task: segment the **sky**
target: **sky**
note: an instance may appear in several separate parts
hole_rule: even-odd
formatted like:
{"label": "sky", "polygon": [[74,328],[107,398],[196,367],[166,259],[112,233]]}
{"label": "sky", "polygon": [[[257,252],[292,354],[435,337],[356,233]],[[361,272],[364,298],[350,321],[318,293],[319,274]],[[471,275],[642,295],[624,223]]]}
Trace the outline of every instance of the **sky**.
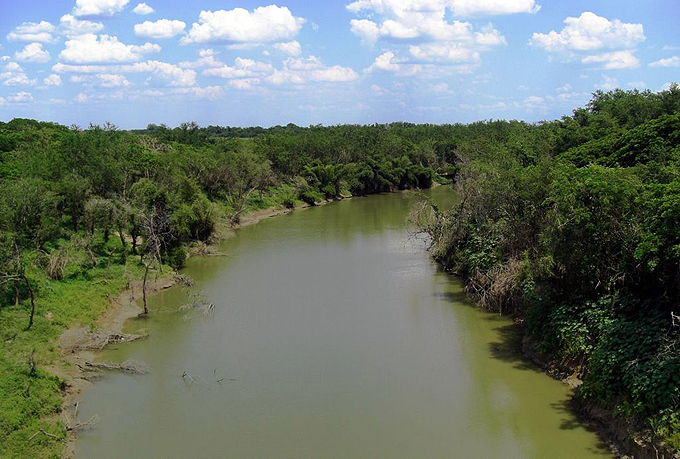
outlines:
{"label": "sky", "polygon": [[214,0],[0,0],[0,119],[29,118],[83,127],[109,122],[123,129],[144,128],[150,123],[174,126],[193,120],[201,125],[241,126],[367,124],[399,121],[438,124],[494,119],[517,119],[531,122],[556,119],[587,103],[594,91],[618,88],[659,91],[680,80],[680,0],[290,0],[238,1]]}

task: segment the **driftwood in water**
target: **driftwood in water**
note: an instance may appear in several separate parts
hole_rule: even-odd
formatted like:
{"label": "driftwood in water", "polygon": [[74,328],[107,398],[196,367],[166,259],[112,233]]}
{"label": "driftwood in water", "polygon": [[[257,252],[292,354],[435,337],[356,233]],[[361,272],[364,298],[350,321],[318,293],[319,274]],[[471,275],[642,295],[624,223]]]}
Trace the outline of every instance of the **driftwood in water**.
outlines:
{"label": "driftwood in water", "polygon": [[76,425],[72,426],[66,426],[66,430],[69,431],[76,431],[81,430],[87,427],[91,427],[95,425],[99,422],[99,416],[95,413],[88,421],[81,423],[77,423]]}
{"label": "driftwood in water", "polygon": [[77,346],[77,350],[101,350],[109,344],[117,344],[130,342],[138,339],[147,338],[148,335],[125,334],[119,333],[109,334],[99,333],[92,333],[85,342]]}
{"label": "driftwood in water", "polygon": [[130,359],[121,364],[101,363],[85,362],[85,370],[89,369],[92,370],[100,369],[112,371],[121,371],[132,374],[139,374],[141,375],[148,374],[150,370],[146,364]]}

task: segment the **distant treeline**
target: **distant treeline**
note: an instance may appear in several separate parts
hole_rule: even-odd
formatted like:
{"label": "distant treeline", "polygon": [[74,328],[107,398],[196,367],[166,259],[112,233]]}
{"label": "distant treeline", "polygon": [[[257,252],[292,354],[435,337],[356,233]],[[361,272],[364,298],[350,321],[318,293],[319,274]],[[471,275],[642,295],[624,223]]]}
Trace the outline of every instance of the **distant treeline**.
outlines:
{"label": "distant treeline", "polygon": [[421,208],[419,223],[433,235],[433,254],[449,269],[466,278],[468,291],[490,310],[514,313],[521,318],[541,350],[578,371],[584,382],[578,391],[580,397],[603,404],[642,422],[653,437],[680,448],[680,88],[676,85],[658,93],[619,90],[595,93],[588,105],[557,121],[511,129],[506,137],[487,123],[490,132],[455,150],[456,184],[461,203],[451,210]]}

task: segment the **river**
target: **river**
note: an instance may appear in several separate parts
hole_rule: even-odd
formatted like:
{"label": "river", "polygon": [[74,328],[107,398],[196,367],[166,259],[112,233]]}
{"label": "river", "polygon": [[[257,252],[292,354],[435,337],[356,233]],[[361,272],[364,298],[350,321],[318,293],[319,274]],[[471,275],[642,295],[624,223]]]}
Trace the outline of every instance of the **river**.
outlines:
{"label": "river", "polygon": [[[147,375],[107,374],[79,397],[79,419],[84,420],[98,414],[100,423],[78,435],[77,458],[571,458],[612,457],[595,434],[579,423],[567,408],[568,388],[525,361],[517,350],[517,332],[508,319],[473,308],[464,295],[460,281],[442,271],[427,255],[425,241],[408,232],[405,221],[414,198],[404,192],[347,200],[272,218],[242,229],[221,245],[224,257],[191,258],[183,272],[196,281],[190,292],[177,286],[150,297],[150,319],[128,321],[126,332],[148,332],[149,338],[106,350],[99,359],[118,363],[130,358],[147,363],[153,370]],[[213,315],[183,308],[190,293],[198,293],[215,306]],[[441,187],[428,191],[439,203],[452,199],[451,189]]]}

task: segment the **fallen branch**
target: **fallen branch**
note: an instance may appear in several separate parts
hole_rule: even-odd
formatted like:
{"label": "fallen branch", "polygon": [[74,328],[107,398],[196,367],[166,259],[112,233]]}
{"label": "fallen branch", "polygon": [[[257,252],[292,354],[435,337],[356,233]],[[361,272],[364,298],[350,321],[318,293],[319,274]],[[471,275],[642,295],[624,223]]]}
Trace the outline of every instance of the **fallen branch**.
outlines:
{"label": "fallen branch", "polygon": [[68,431],[75,431],[83,429],[83,428],[92,426],[98,423],[100,419],[99,420],[99,415],[95,414],[87,421],[83,423],[79,423],[74,426],[67,426],[66,429]]}
{"label": "fallen branch", "polygon": [[58,436],[47,432],[44,429],[40,428],[39,430],[30,437],[29,437],[28,441],[32,441],[37,435],[41,433],[49,437],[54,439],[58,439]]}

